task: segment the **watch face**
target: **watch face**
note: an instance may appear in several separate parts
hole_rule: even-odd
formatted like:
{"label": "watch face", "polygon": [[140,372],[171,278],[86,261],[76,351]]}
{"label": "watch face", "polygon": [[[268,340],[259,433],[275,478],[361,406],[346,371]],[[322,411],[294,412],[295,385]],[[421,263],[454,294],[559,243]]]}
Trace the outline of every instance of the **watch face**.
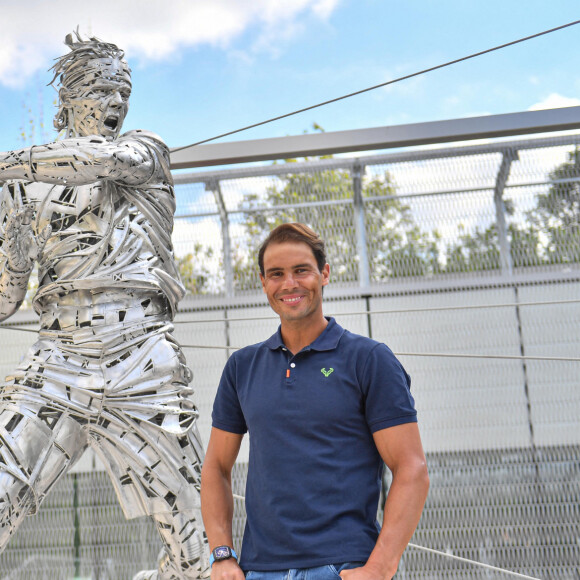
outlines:
{"label": "watch face", "polygon": [[214,553],[216,559],[226,559],[231,557],[231,552],[229,547],[223,546],[215,549]]}

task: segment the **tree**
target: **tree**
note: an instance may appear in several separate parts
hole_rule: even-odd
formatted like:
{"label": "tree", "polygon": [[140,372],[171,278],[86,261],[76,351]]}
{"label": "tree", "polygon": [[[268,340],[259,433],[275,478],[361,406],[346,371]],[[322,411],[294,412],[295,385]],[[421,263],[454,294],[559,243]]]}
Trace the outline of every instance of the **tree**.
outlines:
{"label": "tree", "polygon": [[529,217],[539,231],[543,232],[547,240],[545,244],[545,257],[547,262],[552,264],[580,262],[580,152],[577,147],[569,156],[568,161],[563,163],[550,173],[549,178],[553,183],[547,193],[538,195],[537,207],[529,213]]}
{"label": "tree", "polygon": [[205,246],[198,242],[194,246],[193,252],[188,253],[181,257],[177,257],[176,261],[182,282],[185,287],[187,292],[194,295],[207,293],[211,291],[215,285],[214,276],[208,266],[208,264],[212,259],[214,252],[212,247]]}
{"label": "tree", "polygon": [[[267,188],[264,196],[248,193],[244,198],[246,246],[237,248],[235,269],[238,288],[243,290],[255,287],[257,279],[249,269],[256,269],[256,264],[247,262],[247,256],[255,257],[260,244],[271,229],[282,223],[295,221],[307,223],[325,239],[327,253],[334,281],[350,283],[358,281],[358,265],[360,258],[357,248],[357,236],[355,222],[353,179],[350,171],[343,169],[327,169],[313,173],[291,171],[294,160],[287,160],[288,172],[280,176],[277,183]],[[362,197],[371,199],[365,203],[365,227],[369,265],[372,282],[402,276],[418,276],[440,271],[438,244],[439,237],[436,233],[429,235],[421,231],[415,222],[410,207],[398,198],[389,174],[385,171],[383,175],[362,179]],[[333,203],[321,204],[321,200]]]}
{"label": "tree", "polygon": [[[246,193],[238,209],[244,213],[240,223],[244,234],[236,237],[232,250],[235,291],[241,292],[260,288],[256,260],[258,248],[271,229],[282,223],[297,221],[309,224],[325,239],[333,280],[345,283],[358,283],[360,254],[358,250],[353,180],[350,170],[339,168],[329,168],[313,171],[295,170],[295,159],[283,161],[285,170],[263,193]],[[398,196],[392,177],[388,172],[373,175],[368,172],[362,178],[362,190],[367,257],[371,282],[379,282],[397,278],[501,270],[500,243],[497,226],[493,222],[469,232],[460,224],[453,240],[446,243],[436,229],[425,231],[419,226],[413,213],[415,204]],[[570,153],[568,161],[554,169],[549,175],[552,185],[547,192],[538,194],[535,208],[516,220],[513,200],[503,199],[507,220],[507,237],[512,266],[518,268],[580,261],[580,151]],[[195,285],[202,292],[223,287],[223,281],[198,280]]]}
{"label": "tree", "polygon": [[[446,248],[444,273],[454,273],[499,270],[501,266],[500,246],[498,231],[495,223],[484,229],[476,228],[473,234],[461,233],[455,242]],[[540,235],[536,228],[532,225],[525,226],[512,223],[508,225],[507,232],[512,266],[518,268],[541,264]],[[506,203],[507,212],[510,216],[510,204]],[[459,231],[463,231],[463,227],[460,223]]]}

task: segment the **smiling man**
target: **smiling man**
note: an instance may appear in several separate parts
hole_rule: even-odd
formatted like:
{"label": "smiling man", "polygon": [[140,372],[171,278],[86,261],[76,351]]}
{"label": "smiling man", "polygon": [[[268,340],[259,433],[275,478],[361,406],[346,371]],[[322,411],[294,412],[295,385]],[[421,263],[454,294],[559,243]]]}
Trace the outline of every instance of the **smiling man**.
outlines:
{"label": "smiling man", "polygon": [[[323,241],[307,225],[285,223],[272,231],[261,247],[258,258],[263,289],[280,320],[278,332],[264,342],[239,350],[230,357],[223,373],[214,404],[211,436],[202,473],[202,512],[212,554],[212,580],[284,580],[389,580],[395,573],[402,554],[418,523],[428,491],[429,482],[410,385],[410,378],[391,351],[382,343],[351,333],[323,314],[323,288],[329,283],[330,269],[326,261]],[[246,493],[247,520],[239,565],[232,544],[233,498],[230,475],[245,432],[250,433],[250,452]],[[382,530],[376,520],[384,462],[392,472],[393,479],[386,502]]]}
{"label": "smiling man", "polygon": [[4,548],[26,515],[34,514],[50,489],[74,464],[89,445],[97,452],[109,474],[127,518],[149,515],[154,520],[165,548],[157,570],[139,573],[138,579],[192,579],[204,576],[209,569],[207,547],[201,519],[199,489],[203,450],[196,426],[197,410],[192,400],[191,375],[179,346],[173,337],[171,320],[184,293],[174,259],[171,238],[175,201],[167,147],[157,135],[142,130],[119,134],[128,109],[131,86],[130,70],[119,47],[95,38],[86,39],[67,37],[69,52],[56,62],[53,81],[60,81],[59,108],[54,127],[65,132],[61,141],[0,154],[0,181],[4,182],[0,210],[0,321],[10,317],[21,305],[34,264],[38,263],[38,290],[32,302],[40,317],[40,339],[29,349],[15,372],[0,385],[0,549]]}

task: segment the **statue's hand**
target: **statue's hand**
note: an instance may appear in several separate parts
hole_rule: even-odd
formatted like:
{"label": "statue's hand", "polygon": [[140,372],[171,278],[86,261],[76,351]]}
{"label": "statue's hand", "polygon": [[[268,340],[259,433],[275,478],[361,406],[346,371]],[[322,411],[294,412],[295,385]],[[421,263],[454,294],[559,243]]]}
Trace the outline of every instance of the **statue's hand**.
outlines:
{"label": "statue's hand", "polygon": [[24,207],[13,211],[10,215],[7,221],[5,230],[7,262],[10,270],[21,273],[31,270],[35,262],[42,253],[45,245],[52,232],[52,227],[48,225],[40,232],[35,231],[32,223],[33,219],[34,209],[32,205],[27,205]]}

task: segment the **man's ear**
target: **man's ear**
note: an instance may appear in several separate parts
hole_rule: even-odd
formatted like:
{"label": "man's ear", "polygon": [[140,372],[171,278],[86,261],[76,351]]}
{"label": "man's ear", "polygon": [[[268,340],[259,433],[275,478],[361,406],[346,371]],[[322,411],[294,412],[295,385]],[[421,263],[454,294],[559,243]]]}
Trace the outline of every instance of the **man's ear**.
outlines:
{"label": "man's ear", "polygon": [[322,276],[322,285],[324,286],[328,284],[329,282],[330,271],[330,267],[328,263],[326,263],[321,272]]}
{"label": "man's ear", "polygon": [[260,275],[260,280],[262,285],[262,289],[264,293],[266,292],[265,283],[265,279],[264,277],[260,272],[259,277]]}

